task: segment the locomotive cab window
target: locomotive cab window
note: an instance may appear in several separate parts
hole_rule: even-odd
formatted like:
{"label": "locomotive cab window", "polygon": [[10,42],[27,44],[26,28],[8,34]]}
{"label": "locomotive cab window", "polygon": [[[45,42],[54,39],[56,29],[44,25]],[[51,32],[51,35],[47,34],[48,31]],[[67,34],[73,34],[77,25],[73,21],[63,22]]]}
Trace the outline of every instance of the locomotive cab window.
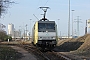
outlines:
{"label": "locomotive cab window", "polygon": [[49,31],[47,32],[55,32],[55,23],[39,23],[38,26],[39,33],[40,32],[44,31],[43,32]]}

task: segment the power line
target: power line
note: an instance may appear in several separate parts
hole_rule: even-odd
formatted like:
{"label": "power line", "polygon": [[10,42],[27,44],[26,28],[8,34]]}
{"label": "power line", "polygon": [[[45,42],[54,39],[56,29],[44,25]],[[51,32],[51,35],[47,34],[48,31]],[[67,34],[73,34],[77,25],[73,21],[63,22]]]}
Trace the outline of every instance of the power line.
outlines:
{"label": "power line", "polygon": [[36,19],[39,20],[35,15],[36,14],[33,14]]}
{"label": "power line", "polygon": [[44,7],[49,1],[50,0],[47,0],[45,4],[44,3]]}

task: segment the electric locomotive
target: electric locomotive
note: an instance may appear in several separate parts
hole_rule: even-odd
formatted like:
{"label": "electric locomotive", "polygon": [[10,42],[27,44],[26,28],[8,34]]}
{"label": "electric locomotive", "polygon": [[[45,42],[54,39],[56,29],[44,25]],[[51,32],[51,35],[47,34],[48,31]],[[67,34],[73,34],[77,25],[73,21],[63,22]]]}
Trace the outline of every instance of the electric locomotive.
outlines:
{"label": "electric locomotive", "polygon": [[[36,22],[35,23],[33,27],[32,34],[33,44],[44,49],[45,48],[51,49],[55,47],[57,43],[58,38],[57,33],[57,26],[55,22],[56,21],[50,21],[44,17],[45,18],[43,18],[40,20]],[[44,12],[44,14],[45,14],[45,13]]]}

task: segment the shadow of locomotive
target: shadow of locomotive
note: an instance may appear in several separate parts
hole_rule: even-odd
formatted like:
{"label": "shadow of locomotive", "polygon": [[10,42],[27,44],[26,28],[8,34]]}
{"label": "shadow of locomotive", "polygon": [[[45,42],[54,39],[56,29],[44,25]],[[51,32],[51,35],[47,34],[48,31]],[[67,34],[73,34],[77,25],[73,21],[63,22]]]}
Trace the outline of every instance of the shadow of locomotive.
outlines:
{"label": "shadow of locomotive", "polygon": [[68,52],[76,50],[84,43],[82,42],[66,42],[62,44],[63,45],[57,46],[55,47],[54,50],[60,52]]}

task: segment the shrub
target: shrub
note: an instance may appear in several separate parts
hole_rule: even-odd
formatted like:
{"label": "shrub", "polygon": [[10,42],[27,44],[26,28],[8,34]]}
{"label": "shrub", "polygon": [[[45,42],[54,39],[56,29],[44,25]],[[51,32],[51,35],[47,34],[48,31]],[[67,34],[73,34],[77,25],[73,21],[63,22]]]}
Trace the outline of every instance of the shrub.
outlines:
{"label": "shrub", "polygon": [[7,36],[4,37],[4,41],[8,41],[8,38],[10,42],[12,39],[12,37],[7,35]]}

